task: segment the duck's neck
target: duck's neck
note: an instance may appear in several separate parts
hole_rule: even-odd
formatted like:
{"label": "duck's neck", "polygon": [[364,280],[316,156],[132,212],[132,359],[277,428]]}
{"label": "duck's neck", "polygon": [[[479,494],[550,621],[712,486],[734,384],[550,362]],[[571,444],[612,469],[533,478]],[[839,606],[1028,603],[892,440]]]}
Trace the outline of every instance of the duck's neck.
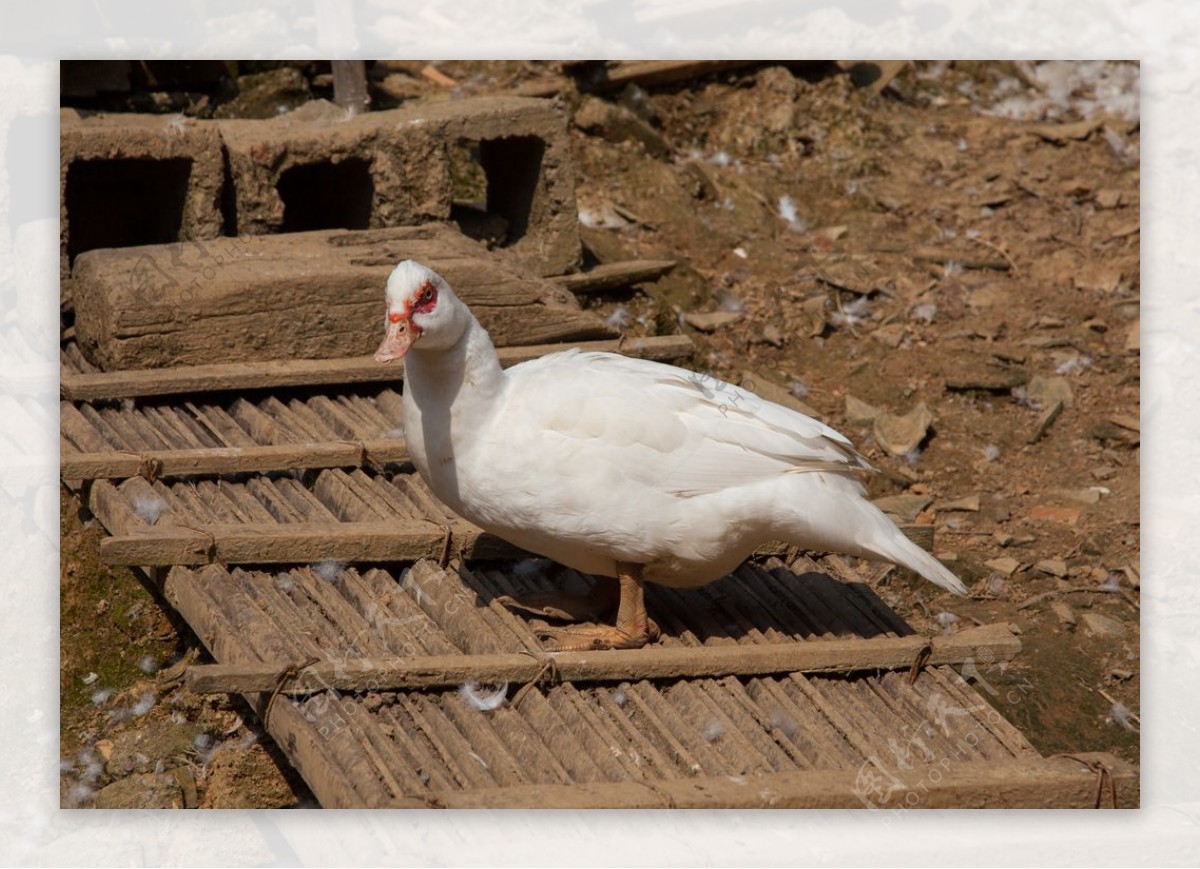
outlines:
{"label": "duck's neck", "polygon": [[503,389],[504,375],[490,337],[474,316],[468,313],[469,322],[458,342],[446,349],[426,349],[416,345],[405,359],[406,389],[412,390],[413,398],[423,407],[440,404],[484,403]]}

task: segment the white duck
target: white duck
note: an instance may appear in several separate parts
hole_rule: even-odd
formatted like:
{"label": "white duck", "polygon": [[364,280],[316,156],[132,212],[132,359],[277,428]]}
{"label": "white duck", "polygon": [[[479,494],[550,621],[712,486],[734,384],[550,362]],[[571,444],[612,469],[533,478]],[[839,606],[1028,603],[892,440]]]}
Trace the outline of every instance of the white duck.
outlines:
{"label": "white duck", "polygon": [[658,635],[644,608],[643,581],[678,587],[701,586],[728,574],[760,544],[779,539],[810,550],[839,552],[901,564],[955,594],[967,591],[957,577],[911,541],[867,499],[855,474],[870,467],[844,436],[815,420],[717,380],[665,364],[598,352],[565,351],[502,370],[487,332],[439,275],[410,259],[399,264],[387,280],[386,335],[374,357],[382,363],[405,357],[404,422],[408,450],[417,469],[434,493],[461,516],[513,544],[583,572],[618,579],[616,584],[599,579],[590,599],[545,594],[530,608],[545,615],[577,619],[594,618],[607,595],[620,596],[616,624],[545,631],[564,649],[640,647]]}

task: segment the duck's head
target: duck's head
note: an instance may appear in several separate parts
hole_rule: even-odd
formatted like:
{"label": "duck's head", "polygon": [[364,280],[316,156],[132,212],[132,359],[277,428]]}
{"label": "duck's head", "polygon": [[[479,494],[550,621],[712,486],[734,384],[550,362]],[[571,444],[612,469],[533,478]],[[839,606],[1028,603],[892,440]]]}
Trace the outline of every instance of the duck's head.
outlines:
{"label": "duck's head", "polygon": [[423,349],[448,349],[458,341],[467,325],[469,314],[442,277],[414,260],[405,260],[394,269],[387,281],[386,298],[385,337],[373,357],[380,362],[387,362],[404,357],[419,339]]}

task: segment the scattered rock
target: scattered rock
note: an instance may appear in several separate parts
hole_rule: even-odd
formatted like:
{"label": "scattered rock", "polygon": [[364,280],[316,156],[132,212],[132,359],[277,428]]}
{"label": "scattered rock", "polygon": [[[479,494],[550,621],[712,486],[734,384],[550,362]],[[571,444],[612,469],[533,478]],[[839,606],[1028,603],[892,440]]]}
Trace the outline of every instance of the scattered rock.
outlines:
{"label": "scattered rock", "polygon": [[1032,444],[1037,442],[1048,432],[1062,412],[1064,405],[1063,401],[1056,400],[1042,411],[1032,432],[1027,439],[1027,443]]}
{"label": "scattered rock", "polygon": [[1073,610],[1067,603],[1060,601],[1052,601],[1049,606],[1050,610],[1056,615],[1061,623],[1069,629],[1074,629],[1077,623],[1075,614]]}
{"label": "scattered rock", "polygon": [[1034,569],[1042,573],[1056,577],[1063,578],[1067,576],[1068,570],[1066,563],[1060,559],[1047,559],[1036,562]]}
{"label": "scattered rock", "polygon": [[906,334],[906,326],[901,323],[894,323],[878,328],[871,333],[871,337],[876,340],[893,349],[898,349],[903,342]]}
{"label": "scattered rock", "polygon": [[783,347],[783,336],[779,327],[772,323],[764,326],[761,333],[764,340],[773,346],[778,347]]}
{"label": "scattered rock", "polygon": [[694,328],[702,332],[711,333],[722,327],[739,321],[742,317],[742,313],[725,311],[719,311],[708,313],[689,313],[685,315],[685,321]]}
{"label": "scattered rock", "polygon": [[925,403],[920,403],[914,409],[904,416],[884,413],[875,418],[873,428],[875,439],[885,451],[894,456],[904,456],[917,449],[926,436],[932,421],[932,415]]}
{"label": "scattered rock", "polygon": [[142,773],[123,778],[108,785],[95,794],[95,808],[110,809],[155,809],[184,808],[186,804],[184,790],[176,776],[171,773]]}
{"label": "scattered rock", "polygon": [[595,97],[587,97],[576,112],[574,118],[575,125],[586,132],[600,136],[611,142],[632,141],[641,143],[650,156],[661,159],[670,155],[671,148],[661,134],[631,111],[623,106],[613,104]]}
{"label": "scattered rock", "polygon": [[1095,197],[1096,204],[1099,208],[1106,209],[1116,208],[1121,204],[1122,194],[1120,190],[1108,188],[1100,190],[1096,192]]}
{"label": "scattered rock", "polygon": [[1122,622],[1097,613],[1085,613],[1081,617],[1085,627],[1092,635],[1101,637],[1118,638],[1125,636],[1126,628]]}
{"label": "scattered rock", "polygon": [[1051,377],[1038,375],[1030,379],[1026,387],[1026,391],[1030,400],[1045,407],[1051,406],[1055,401],[1061,401],[1064,407],[1071,407],[1074,402],[1073,391],[1067,379],[1059,376]]}
{"label": "scattered rock", "polygon": [[862,401],[847,393],[845,400],[845,411],[847,423],[855,425],[870,424],[883,413],[879,408]]}
{"label": "scattered rock", "polygon": [[1036,521],[1050,521],[1073,526],[1077,524],[1081,511],[1076,508],[1047,505],[1037,505],[1030,511],[1030,518]]}
{"label": "scattered rock", "polygon": [[1112,669],[1109,674],[1111,679],[1118,681],[1127,681],[1135,675],[1135,672],[1131,670],[1121,669]]}
{"label": "scattered rock", "polygon": [[1109,417],[1109,421],[1120,427],[1140,434],[1140,419],[1130,416],[1122,414],[1117,414]]}
{"label": "scattered rock", "polygon": [[1134,353],[1140,353],[1140,318],[1129,325],[1126,336],[1124,347],[1127,352]]}
{"label": "scattered rock", "polygon": [[1122,275],[1120,271],[1101,265],[1083,266],[1072,278],[1075,289],[1087,291],[1096,291],[1108,294],[1114,292],[1120,283]]}
{"label": "scattered rock", "polygon": [[1011,577],[1017,570],[1021,564],[1017,560],[1007,556],[992,559],[985,562],[985,566],[1002,574],[1007,577]]}
{"label": "scattered rock", "polygon": [[939,512],[979,512],[981,508],[980,505],[980,498],[977,494],[939,504],[937,508]]}
{"label": "scattered rock", "polygon": [[812,233],[815,236],[823,237],[831,241],[837,241],[846,235],[848,231],[848,227],[844,225],[825,227],[817,230]]}
{"label": "scattered rock", "polygon": [[875,499],[873,502],[879,509],[905,523],[911,523],[922,510],[933,501],[929,496],[917,494],[902,494]]}
{"label": "scattered rock", "polygon": [[1114,476],[1117,472],[1116,468],[1109,466],[1101,466],[1090,470],[1090,472],[1094,479],[1101,481],[1109,479]]}
{"label": "scattered rock", "polygon": [[1108,492],[1106,488],[1097,486],[1094,486],[1083,489],[1073,490],[1055,490],[1051,493],[1057,498],[1089,505],[1095,504],[1099,502],[1102,496]]}

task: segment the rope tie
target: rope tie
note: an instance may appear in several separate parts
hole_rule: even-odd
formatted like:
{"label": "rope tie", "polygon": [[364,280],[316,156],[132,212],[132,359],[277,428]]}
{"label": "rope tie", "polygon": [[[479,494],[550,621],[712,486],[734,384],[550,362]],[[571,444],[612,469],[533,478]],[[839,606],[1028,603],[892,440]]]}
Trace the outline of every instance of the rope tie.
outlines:
{"label": "rope tie", "polygon": [[932,656],[932,643],[927,639],[923,646],[918,650],[910,669],[908,677],[908,685],[914,685],[921,672]]}
{"label": "rope tie", "polygon": [[524,684],[516,693],[511,702],[513,709],[517,708],[526,695],[533,687],[544,679],[550,682],[558,682],[560,678],[554,657],[542,652],[525,649],[521,653],[529,656],[541,664],[540,668],[529,681]]}
{"label": "rope tie", "polygon": [[1076,761],[1084,765],[1091,771],[1097,774],[1095,795],[1093,801],[1093,808],[1098,809],[1102,806],[1104,793],[1107,786],[1111,808],[1118,809],[1118,803],[1115,780],[1111,770],[1106,764],[1101,761],[1093,759],[1087,759],[1074,754],[1061,755]]}
{"label": "rope tie", "polygon": [[261,717],[264,729],[268,729],[270,716],[276,699],[289,682],[299,677],[301,672],[314,664],[319,662],[319,658],[310,656],[300,665],[293,663],[286,666],[276,675],[274,687]]}

